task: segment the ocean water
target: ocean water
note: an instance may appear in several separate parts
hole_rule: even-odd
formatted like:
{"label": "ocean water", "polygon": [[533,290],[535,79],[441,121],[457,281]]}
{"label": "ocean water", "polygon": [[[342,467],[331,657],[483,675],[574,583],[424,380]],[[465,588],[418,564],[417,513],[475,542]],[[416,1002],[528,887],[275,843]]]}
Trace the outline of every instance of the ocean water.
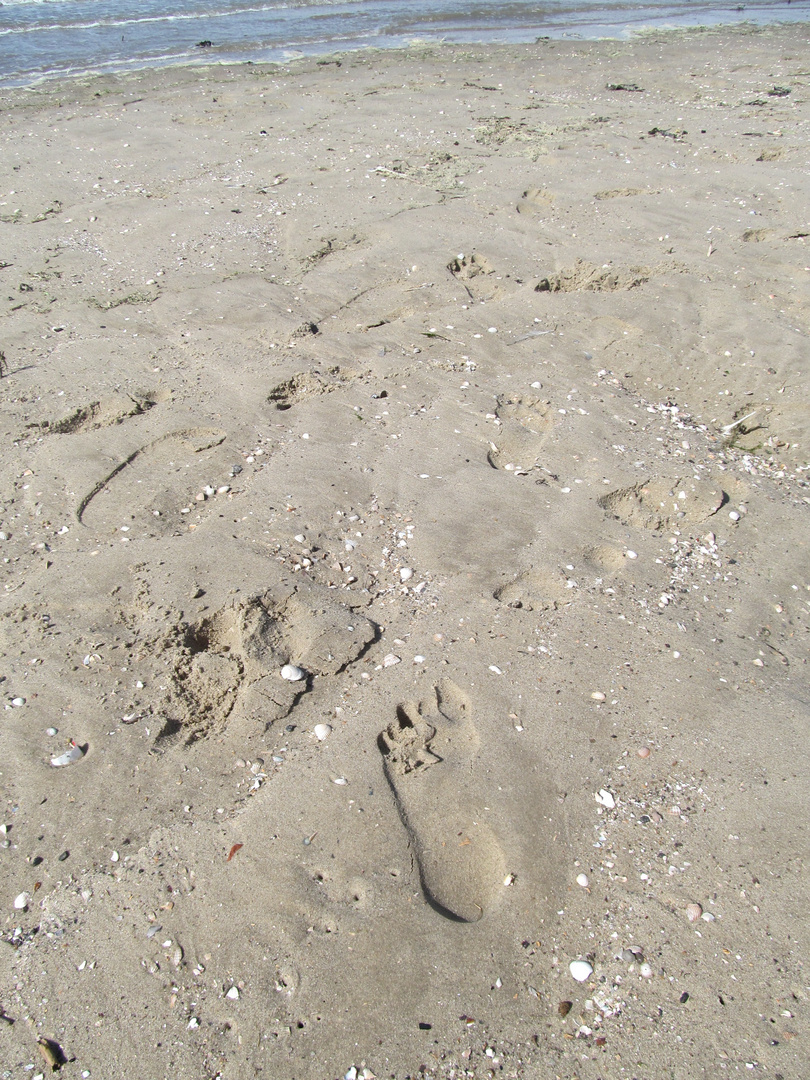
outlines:
{"label": "ocean water", "polygon": [[400,47],[422,41],[445,41],[453,43],[534,41],[538,37],[623,37],[646,28],[749,23],[810,22],[810,0],[740,0],[740,4],[705,0],[649,0],[648,4],[619,0],[433,0],[45,0],[0,0],[0,86],[26,86],[44,78],[98,71],[123,71],[169,64],[240,61],[280,61],[302,55],[320,55],[366,47]]}

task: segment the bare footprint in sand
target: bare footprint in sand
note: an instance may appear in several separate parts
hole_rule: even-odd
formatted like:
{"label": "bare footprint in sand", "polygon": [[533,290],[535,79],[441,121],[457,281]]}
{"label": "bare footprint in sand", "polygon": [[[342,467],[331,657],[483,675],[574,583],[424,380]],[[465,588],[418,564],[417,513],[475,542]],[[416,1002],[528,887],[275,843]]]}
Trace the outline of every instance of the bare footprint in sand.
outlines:
{"label": "bare footprint in sand", "polygon": [[492,829],[475,819],[476,815],[465,803],[465,790],[472,780],[472,763],[479,746],[479,737],[471,719],[469,703],[461,689],[448,679],[435,687],[436,699],[426,717],[427,706],[408,703],[398,706],[395,720],[379,735],[378,742],[384,757],[385,774],[395,795],[398,811],[413,844],[424,892],[430,904],[443,915],[465,922],[478,921],[493,903],[503,885],[505,866],[502,850]]}

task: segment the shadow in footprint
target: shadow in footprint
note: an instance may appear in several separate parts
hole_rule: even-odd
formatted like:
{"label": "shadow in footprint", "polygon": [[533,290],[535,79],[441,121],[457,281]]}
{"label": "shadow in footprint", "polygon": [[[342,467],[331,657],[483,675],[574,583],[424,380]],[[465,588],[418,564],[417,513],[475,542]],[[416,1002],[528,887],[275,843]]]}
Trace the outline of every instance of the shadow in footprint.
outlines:
{"label": "shadow in footprint", "polygon": [[142,518],[153,534],[160,534],[180,526],[183,521],[179,514],[205,485],[224,483],[229,475],[228,468],[229,457],[222,450],[217,457],[216,449],[225,442],[226,432],[213,428],[194,428],[170,432],[135,450],[94,486],[79,504],[75,515],[80,523],[96,528],[120,527],[121,523]]}
{"label": "shadow in footprint", "polygon": [[493,905],[504,881],[505,864],[501,845],[489,825],[477,821],[464,796],[480,741],[470,715],[470,704],[461,690],[448,679],[435,686],[435,701],[424,707],[409,703],[398,705],[395,720],[378,736],[378,745],[383,755],[385,775],[393,791],[400,817],[409,835],[417,861],[422,887],[428,903],[443,916],[462,922],[477,922]]}

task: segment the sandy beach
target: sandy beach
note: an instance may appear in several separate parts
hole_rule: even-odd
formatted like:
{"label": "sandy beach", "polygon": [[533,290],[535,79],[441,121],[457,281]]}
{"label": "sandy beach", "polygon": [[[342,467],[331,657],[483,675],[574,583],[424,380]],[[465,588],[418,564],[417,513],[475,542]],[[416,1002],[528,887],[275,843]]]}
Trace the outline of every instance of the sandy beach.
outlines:
{"label": "sandy beach", "polygon": [[629,41],[538,41],[536,45],[415,48],[272,65],[164,69],[0,91],[0,424],[1,683],[0,764],[0,1076],[163,1080],[461,1080],[678,1080],[746,1076],[793,1080],[808,1076],[808,677],[810,445],[810,27],[649,34]]}

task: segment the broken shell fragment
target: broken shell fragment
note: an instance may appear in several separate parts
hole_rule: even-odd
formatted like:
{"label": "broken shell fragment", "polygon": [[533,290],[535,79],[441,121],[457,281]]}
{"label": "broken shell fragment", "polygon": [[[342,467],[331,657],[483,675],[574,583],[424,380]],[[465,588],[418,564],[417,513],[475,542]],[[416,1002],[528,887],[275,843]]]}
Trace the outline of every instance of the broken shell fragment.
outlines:
{"label": "broken shell fragment", "polygon": [[314,725],[313,732],[319,741],[323,741],[329,737],[333,730],[330,724],[321,723]]}
{"label": "broken shell fragment", "polygon": [[287,681],[294,682],[301,681],[306,679],[306,672],[301,668],[292,664],[285,664],[281,670],[281,677]]}
{"label": "broken shell fragment", "polygon": [[614,796],[610,792],[605,789],[601,789],[594,797],[599,804],[608,809],[613,809],[616,805]]}
{"label": "broken shell fragment", "polygon": [[71,740],[71,745],[69,750],[62,754],[51,758],[51,765],[54,767],[60,767],[68,765],[81,759],[85,754],[85,750],[74,741],[76,740]]}
{"label": "broken shell fragment", "polygon": [[587,981],[593,973],[593,968],[591,964],[583,960],[574,960],[569,965],[569,970],[572,976],[576,981],[581,982]]}

